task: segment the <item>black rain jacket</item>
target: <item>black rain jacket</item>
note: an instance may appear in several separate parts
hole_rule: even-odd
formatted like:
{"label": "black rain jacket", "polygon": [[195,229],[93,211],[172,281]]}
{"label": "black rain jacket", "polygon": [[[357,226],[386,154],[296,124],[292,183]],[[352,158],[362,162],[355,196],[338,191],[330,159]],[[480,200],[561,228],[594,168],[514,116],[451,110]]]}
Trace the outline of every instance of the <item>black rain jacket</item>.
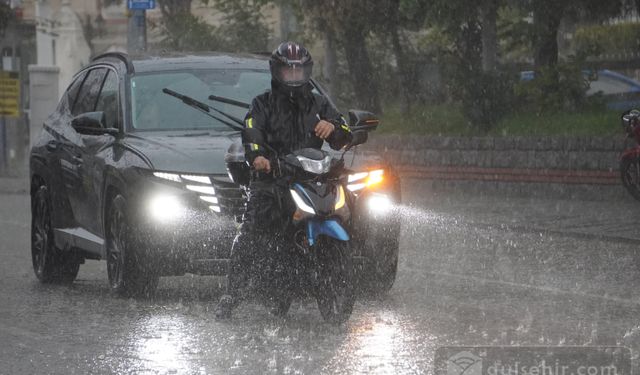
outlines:
{"label": "black rain jacket", "polygon": [[[304,85],[295,96],[281,87],[277,82],[272,82],[272,89],[254,98],[245,119],[245,127],[258,129],[262,131],[265,141],[282,156],[303,148],[322,148],[323,140],[315,135],[314,129],[320,119],[328,121],[335,126],[335,130],[327,140],[333,149],[339,150],[351,141],[351,132],[344,118],[331,104],[324,96],[312,93],[310,84]],[[268,151],[260,145],[250,143],[242,135],[246,159],[251,165],[257,156],[268,156]]]}

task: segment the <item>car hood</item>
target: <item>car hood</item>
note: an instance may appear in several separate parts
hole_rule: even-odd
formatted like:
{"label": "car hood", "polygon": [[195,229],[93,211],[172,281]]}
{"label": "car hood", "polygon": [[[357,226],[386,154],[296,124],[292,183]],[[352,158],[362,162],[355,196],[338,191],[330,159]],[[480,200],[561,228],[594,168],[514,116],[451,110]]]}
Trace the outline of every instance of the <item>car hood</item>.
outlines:
{"label": "car hood", "polygon": [[148,160],[154,170],[162,171],[201,174],[226,174],[226,168],[224,157],[230,145],[234,142],[239,142],[239,133],[232,133],[226,134],[202,132],[176,133],[158,132],[144,133],[136,133],[127,137],[126,142],[129,147]]}

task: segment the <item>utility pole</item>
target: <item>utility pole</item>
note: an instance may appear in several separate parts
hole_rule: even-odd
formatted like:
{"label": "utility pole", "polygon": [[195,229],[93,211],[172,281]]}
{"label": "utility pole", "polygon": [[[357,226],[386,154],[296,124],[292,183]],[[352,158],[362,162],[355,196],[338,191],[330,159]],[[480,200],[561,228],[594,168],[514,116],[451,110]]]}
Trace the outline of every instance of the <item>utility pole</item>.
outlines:
{"label": "utility pole", "polygon": [[140,52],[146,50],[147,39],[146,30],[146,9],[155,9],[155,0],[128,0],[128,8],[130,11],[128,26],[127,44],[129,53]]}

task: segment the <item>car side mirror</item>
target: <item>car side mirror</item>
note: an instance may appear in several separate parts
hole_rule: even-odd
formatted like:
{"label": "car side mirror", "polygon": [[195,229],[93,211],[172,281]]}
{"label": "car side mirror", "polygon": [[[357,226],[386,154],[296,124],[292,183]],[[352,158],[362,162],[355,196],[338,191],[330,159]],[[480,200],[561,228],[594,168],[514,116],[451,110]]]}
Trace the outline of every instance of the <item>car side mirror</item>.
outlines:
{"label": "car side mirror", "polygon": [[112,128],[106,128],[106,117],[104,112],[100,111],[96,112],[89,112],[81,114],[73,118],[70,125],[79,133],[82,134],[92,135],[109,134],[114,135],[119,133],[118,129]]}
{"label": "car side mirror", "polygon": [[352,131],[362,130],[367,131],[371,131],[376,129],[379,124],[379,119],[372,113],[367,111],[355,110],[351,110],[348,112],[349,116],[349,125]]}

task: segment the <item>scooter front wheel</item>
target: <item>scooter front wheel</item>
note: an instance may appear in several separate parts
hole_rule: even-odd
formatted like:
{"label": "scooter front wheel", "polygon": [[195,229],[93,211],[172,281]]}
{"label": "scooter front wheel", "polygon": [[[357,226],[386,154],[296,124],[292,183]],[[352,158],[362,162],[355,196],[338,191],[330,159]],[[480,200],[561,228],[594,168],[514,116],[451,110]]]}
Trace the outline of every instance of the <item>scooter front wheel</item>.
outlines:
{"label": "scooter front wheel", "polygon": [[316,298],[319,310],[324,320],[330,323],[339,324],[348,320],[352,312],[355,301],[355,296],[352,258],[347,242],[325,238],[317,243],[318,283],[316,294]]}

